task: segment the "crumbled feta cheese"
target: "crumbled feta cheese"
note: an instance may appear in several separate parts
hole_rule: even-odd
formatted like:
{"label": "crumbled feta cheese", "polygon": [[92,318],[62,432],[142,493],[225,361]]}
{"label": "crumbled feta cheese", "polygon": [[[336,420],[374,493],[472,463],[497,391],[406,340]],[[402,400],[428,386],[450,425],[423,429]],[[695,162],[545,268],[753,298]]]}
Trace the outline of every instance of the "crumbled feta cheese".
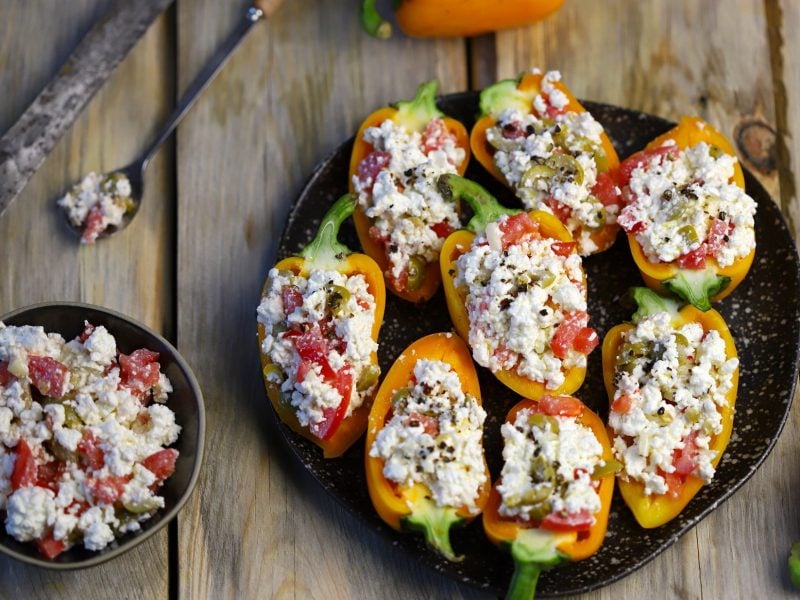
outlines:
{"label": "crumbled feta cheese", "polygon": [[[470,325],[468,340],[476,363],[493,370],[513,370],[523,377],[546,383],[547,389],[555,389],[564,382],[566,369],[585,366],[587,356],[571,348],[564,359],[559,358],[552,352],[551,343],[558,327],[571,315],[585,313],[587,306],[581,258],[574,253],[564,256],[557,255],[552,248],[553,240],[529,236],[503,249],[500,239],[500,225],[493,223],[488,226],[486,232],[475,238],[469,250],[457,259],[457,270],[454,280],[456,287],[465,299]],[[503,223],[508,217],[504,217],[498,222]]]}
{"label": "crumbled feta cheese", "polygon": [[540,93],[534,98],[532,106],[535,113],[523,113],[516,109],[507,109],[497,116],[495,125],[486,130],[487,141],[494,148],[493,162],[526,208],[546,211],[559,217],[576,240],[579,253],[584,256],[597,251],[598,247],[591,237],[593,232],[616,222],[618,206],[613,204],[606,206],[593,193],[599,172],[607,160],[602,142],[603,128],[588,112],[564,111],[570,100],[553,84],[561,79],[560,72],[550,71],[543,76]]}
{"label": "crumbled feta cheese", "polygon": [[448,363],[435,360],[419,359],[414,366],[415,383],[395,394],[392,417],[378,433],[368,454],[384,460],[383,475],[405,488],[421,482],[429,489],[437,506],[466,507],[475,515],[478,511],[476,503],[480,487],[486,482],[482,443],[482,432],[486,414],[475,398],[464,393],[458,374]]}
{"label": "crumbled feta cheese", "polygon": [[[373,226],[369,234],[384,247],[389,263],[390,281],[400,282],[412,258],[429,263],[437,260],[444,240],[443,232],[459,229],[459,221],[455,204],[444,199],[436,186],[436,181],[441,174],[454,173],[465,159],[465,151],[457,145],[455,136],[448,133],[431,141],[428,135],[410,131],[391,120],[386,120],[377,127],[365,129],[364,139],[377,153],[387,153],[386,163],[376,176],[364,179],[354,174],[353,184],[358,196],[358,201]],[[444,126],[439,118],[430,123],[439,123]]]}
{"label": "crumbled feta cheese", "polygon": [[[172,385],[162,372],[156,385],[139,382],[135,373],[128,372],[123,380],[117,361],[116,339],[103,327],[86,324],[85,335],[67,343],[58,335],[45,333],[41,327],[7,327],[0,322],[0,360],[12,376],[3,378],[0,389],[0,509],[6,508],[5,524],[7,532],[20,541],[36,541],[50,535],[69,546],[82,539],[84,546],[91,550],[99,550],[112,542],[123,527],[118,517],[125,520],[124,531],[135,530],[139,523],[165,504],[163,498],[157,495],[158,479],[141,465],[149,457],[176,441],[180,430],[173,412],[162,403],[147,404],[150,396],[163,400]],[[27,486],[12,491],[10,483],[21,438],[26,441],[38,469],[45,465],[58,465],[49,487]],[[61,377],[68,383],[52,397],[30,391],[35,386],[31,378],[43,376],[27,366],[32,357],[50,357],[53,371],[44,377]],[[124,511],[117,505],[117,497],[125,494],[124,486],[132,481],[142,482],[141,472],[147,473],[147,511]],[[84,464],[88,454],[90,465]]]}
{"label": "crumbled feta cheese", "polygon": [[[684,150],[672,149],[665,153],[659,153],[632,171],[629,187],[631,201],[620,214],[620,224],[635,235],[644,253],[651,262],[671,262],[704,246],[707,254],[715,258],[720,267],[728,266],[738,259],[747,256],[755,246],[754,216],[756,209],[756,202],[732,181],[736,158],[702,142]],[[668,139],[664,147],[674,146],[674,142]]]}
{"label": "crumbled feta cheese", "polygon": [[733,374],[738,366],[738,358],[727,358],[724,341],[716,330],[704,331],[698,323],[689,323],[675,329],[667,312],[642,318],[635,328],[625,333],[616,361],[614,402],[609,417],[609,425],[614,433],[613,445],[616,457],[624,464],[623,477],[643,483],[646,494],[665,494],[668,490],[665,474],[676,473],[678,461],[683,475],[690,473],[709,483],[714,474],[713,462],[717,453],[710,449],[711,439],[722,431],[721,408],[729,405],[727,395],[733,385]]}
{"label": "crumbled feta cheese", "polygon": [[[289,272],[272,269],[268,275],[267,291],[258,308],[258,322],[264,325],[266,333],[261,350],[284,375],[273,374],[275,383],[280,383],[281,392],[294,409],[301,426],[317,425],[325,420],[325,411],[337,408],[343,400],[341,392],[330,372],[337,378],[350,378],[350,389],[346,417],[359,407],[375,388],[378,377],[368,377],[374,370],[372,356],[377,350],[377,344],[371,335],[375,318],[376,304],[363,274],[345,275],[336,271],[314,270],[305,278]],[[296,342],[302,338],[304,347],[313,348],[314,358],[299,355]],[[289,308],[284,297],[294,294],[293,305]],[[363,383],[361,392],[357,389],[359,380]]]}
{"label": "crumbled feta cheese", "polygon": [[501,431],[504,442],[503,455],[504,463],[501,474],[501,483],[496,487],[502,498],[499,512],[502,516],[529,519],[540,519],[552,513],[557,513],[564,516],[585,511],[593,515],[601,509],[601,501],[596,488],[596,482],[590,478],[596,467],[604,465],[602,446],[590,428],[578,422],[575,417],[545,416],[524,408],[517,413],[513,423],[502,424]]}
{"label": "crumbled feta cheese", "polygon": [[86,226],[90,213],[94,209],[100,217],[99,231],[104,231],[110,227],[117,227],[122,223],[124,215],[130,209],[132,189],[128,178],[120,173],[106,175],[90,172],[83,180],[71,188],[63,197],[58,200],[58,205],[66,211],[69,220],[75,227]]}

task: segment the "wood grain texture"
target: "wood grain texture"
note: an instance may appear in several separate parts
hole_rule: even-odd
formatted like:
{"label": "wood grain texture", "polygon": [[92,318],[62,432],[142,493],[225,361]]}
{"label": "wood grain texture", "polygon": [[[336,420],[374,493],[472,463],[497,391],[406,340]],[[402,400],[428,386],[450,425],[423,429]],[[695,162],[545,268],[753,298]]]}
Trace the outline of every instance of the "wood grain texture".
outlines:
{"label": "wood grain texture", "polygon": [[[389,42],[376,41],[361,33],[354,11],[337,0],[285,2],[274,18],[255,29],[181,126],[178,135],[178,277],[178,346],[197,372],[206,397],[208,450],[198,489],[179,519],[180,597],[349,598],[445,598],[471,594],[386,545],[330,499],[303,473],[298,473],[278,438],[260,377],[255,330],[255,313],[263,281],[275,258],[275,246],[288,210],[316,163],[353,132],[364,117],[378,106],[412,95],[419,82],[438,76],[444,92],[466,88],[464,41],[424,42],[397,37]],[[240,17],[234,7],[207,0],[178,3],[179,83],[185,86]]]}
{"label": "wood grain texture", "polygon": [[[93,248],[80,247],[54,203],[60,193],[90,170],[115,168],[133,158],[172,105],[174,72],[170,54],[172,17],[161,17],[54,150],[42,168],[0,222],[0,256],[4,257],[0,277],[0,313],[40,301],[67,300],[96,303],[125,313],[168,335],[172,333],[173,266],[172,249],[173,212],[170,206],[173,167],[170,149],[160,154],[148,170],[146,201],[136,221],[126,232]],[[80,36],[110,3],[104,0],[83,0],[70,4],[70,11],[53,11],[49,3],[4,3],[0,32],[0,87],[13,92],[0,105],[0,124],[9,125],[63,61]],[[168,537],[166,529],[125,556],[89,571],[58,573],[26,566],[10,559],[0,558],[0,598],[104,598],[112,591],[119,598],[165,598],[168,590]]]}

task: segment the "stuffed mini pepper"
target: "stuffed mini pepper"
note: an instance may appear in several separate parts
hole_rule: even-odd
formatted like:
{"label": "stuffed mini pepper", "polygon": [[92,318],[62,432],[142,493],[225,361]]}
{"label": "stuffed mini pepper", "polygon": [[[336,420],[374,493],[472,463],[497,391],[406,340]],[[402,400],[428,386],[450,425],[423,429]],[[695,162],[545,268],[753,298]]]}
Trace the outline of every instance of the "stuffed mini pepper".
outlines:
{"label": "stuffed mini pepper", "polygon": [[475,213],[465,229],[450,234],[443,247],[440,262],[448,307],[455,329],[469,344],[476,362],[492,371],[500,381],[522,396],[535,400],[547,393],[572,393],[580,387],[585,375],[587,355],[600,343],[597,334],[588,324],[586,285],[581,259],[576,250],[576,244],[562,224],[551,214],[540,211],[525,212],[504,208],[478,184],[457,176],[442,176],[440,186],[444,193],[467,201]]}
{"label": "stuffed mini pepper", "polygon": [[614,459],[603,421],[573,396],[545,396],[539,401],[523,400],[512,408],[501,430],[504,443],[502,475],[493,489],[483,516],[484,529],[491,541],[509,551],[515,563],[515,570],[506,598],[518,600],[533,598],[539,572],[567,561],[583,560],[598,551],[605,536],[614,484],[614,471],[620,467]]}
{"label": "stuffed mini pepper", "polygon": [[388,289],[405,300],[416,302],[429,299],[439,287],[438,257],[444,239],[460,225],[457,205],[441,196],[435,185],[438,176],[447,173],[464,173],[469,159],[469,146],[466,130],[461,123],[444,115],[435,105],[436,81],[421,85],[414,99],[375,111],[361,124],[354,144],[349,170],[351,191],[357,194],[358,202],[354,219],[359,239],[366,253],[378,263],[385,276]]}
{"label": "stuffed mini pepper", "polygon": [[655,139],[642,151],[631,156],[622,163],[616,177],[627,203],[618,220],[620,225],[627,233],[632,255],[647,285],[657,291],[665,288],[701,310],[708,310],[712,303],[729,295],[747,274],[755,254],[754,216],[757,203],[745,192],[743,174],[730,144],[719,132],[698,118],[683,117],[678,126]]}
{"label": "stuffed mini pepper", "polygon": [[552,71],[543,74],[535,69],[518,80],[504,80],[482,91],[480,103],[482,115],[471,132],[471,147],[476,158],[496,178],[512,189],[525,207],[552,213],[565,225],[578,244],[578,253],[584,256],[603,251],[613,244],[619,229],[616,222],[621,203],[620,191],[609,174],[618,164],[617,154],[603,128],[561,82],[560,72]]}
{"label": "stuffed mini pepper", "polygon": [[340,225],[353,211],[354,199],[348,194],[337,201],[323,219],[316,237],[299,255],[282,260],[269,273],[258,309],[258,331],[264,380],[271,401],[280,418],[293,429],[322,448],[326,458],[339,456],[365,431],[372,395],[377,388],[380,372],[377,361],[377,341],[385,304],[385,288],[379,268],[370,258],[362,254],[352,253],[336,240]]}
{"label": "stuffed mini pepper", "polygon": [[659,296],[647,288],[634,288],[633,294],[639,306],[631,324],[618,325],[610,330],[603,343],[603,372],[610,403],[609,428],[616,458],[624,465],[619,474],[621,495],[642,527],[651,528],[663,525],[678,515],[705,483],[711,481],[731,435],[738,380],[738,359],[733,340],[722,317],[714,310],[702,312],[689,305],[680,309],[676,302]]}
{"label": "stuffed mini pepper", "polygon": [[370,414],[365,457],[369,493],[377,512],[386,523],[397,530],[409,529],[421,531],[430,546],[450,560],[459,560],[450,543],[449,534],[451,526],[465,524],[479,515],[487,501],[490,481],[482,444],[483,425],[487,414],[482,408],[477,374],[464,342],[453,334],[440,333],[423,337],[404,350],[390,370],[380,388]]}

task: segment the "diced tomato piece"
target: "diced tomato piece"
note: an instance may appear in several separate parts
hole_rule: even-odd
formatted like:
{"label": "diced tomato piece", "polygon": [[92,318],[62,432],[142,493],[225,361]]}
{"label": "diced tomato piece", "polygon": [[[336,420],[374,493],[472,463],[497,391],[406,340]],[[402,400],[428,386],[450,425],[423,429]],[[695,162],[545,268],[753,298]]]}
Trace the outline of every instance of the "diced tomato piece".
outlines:
{"label": "diced tomato piece", "polygon": [[584,327],[578,331],[573,341],[573,348],[578,352],[589,355],[599,344],[599,337],[596,331],[592,328],[588,327]]}
{"label": "diced tomato piece", "polygon": [[138,349],[129,355],[119,354],[121,385],[131,389],[136,395],[143,397],[154,386],[158,383],[160,374],[160,366],[158,362],[159,353],[144,349]]}
{"label": "diced tomato piece", "polygon": [[323,336],[319,327],[314,327],[302,333],[295,340],[295,348],[301,359],[317,363],[321,363],[321,361],[327,357],[329,350],[327,341]]}
{"label": "diced tomato piece", "polygon": [[633,402],[631,396],[627,394],[623,394],[614,400],[611,406],[611,410],[618,413],[623,414],[629,412],[632,406]]}
{"label": "diced tomato piece", "polygon": [[323,440],[330,439],[338,429],[344,419],[348,407],[350,402],[350,395],[352,387],[352,376],[349,369],[345,368],[336,375],[336,379],[332,382],[342,396],[343,399],[336,408],[327,408],[323,409],[323,420],[318,423],[309,423],[309,431],[315,436]]}
{"label": "diced tomato piece", "polygon": [[371,226],[368,231],[368,234],[371,240],[380,245],[384,245],[388,242],[389,238],[381,233],[379,229],[375,226]]}
{"label": "diced tomato piece", "polygon": [[614,175],[619,187],[624,187],[629,184],[633,171],[642,166],[649,164],[653,159],[665,156],[671,152],[678,150],[676,145],[671,144],[669,145],[663,145],[653,149],[640,151],[633,154],[623,161],[617,169]]}
{"label": "diced tomato piece", "polygon": [[576,337],[581,330],[587,327],[589,318],[587,312],[582,312],[569,313],[565,315],[565,319],[557,326],[550,344],[551,348],[556,357],[565,358],[570,350],[573,346]]}
{"label": "diced tomato piece", "polygon": [[621,204],[622,198],[618,187],[612,176],[605,172],[597,174],[596,182],[592,188],[591,192],[604,206],[617,205]]}
{"label": "diced tomato piece", "polygon": [[547,415],[553,416],[576,417],[582,414],[584,407],[582,403],[576,399],[568,396],[560,396],[544,395],[535,405],[535,411]]}
{"label": "diced tomato piece", "polygon": [[65,394],[69,376],[69,370],[67,366],[50,357],[31,355],[28,360],[28,365],[29,375],[33,384],[43,395],[55,398],[60,398]]}
{"label": "diced tomato piece", "polygon": [[639,220],[632,210],[628,210],[627,207],[622,210],[617,219],[617,222],[626,233],[636,234],[645,231],[647,227],[646,223]]}
{"label": "diced tomato piece", "polygon": [[522,125],[520,121],[514,121],[506,123],[502,127],[502,136],[506,139],[517,139],[527,137],[527,133],[525,129]]}
{"label": "diced tomato piece", "polygon": [[66,543],[62,540],[55,540],[52,531],[34,542],[42,555],[49,559],[53,559],[60,554],[66,549]]}
{"label": "diced tomato piece", "polygon": [[60,460],[55,460],[45,464],[39,465],[37,471],[37,481],[36,485],[48,488],[55,492],[58,492],[58,483],[66,468],[65,462]]}
{"label": "diced tomato piece", "polygon": [[684,448],[680,449],[676,449],[673,453],[673,464],[675,467],[675,473],[682,476],[688,475],[694,471],[698,465],[697,457],[699,450],[696,442],[697,432],[693,431],[683,439]]}
{"label": "diced tomato piece", "polygon": [[388,167],[391,162],[391,153],[384,151],[373,151],[359,162],[357,176],[358,180],[367,190],[371,191],[374,184],[379,173]]}
{"label": "diced tomato piece", "polygon": [[8,363],[4,361],[0,361],[0,386],[6,386],[15,379],[15,376],[8,371]]}
{"label": "diced tomato piece", "polygon": [[704,243],[697,248],[678,257],[675,262],[680,268],[689,269],[703,269],[706,265],[706,259],[708,251],[708,246]]}
{"label": "diced tomato piece", "polygon": [[537,236],[539,231],[538,223],[534,222],[526,212],[521,212],[511,216],[499,223],[499,227],[502,234],[502,245],[504,249],[517,243],[529,236]]}
{"label": "diced tomato piece", "polygon": [[569,256],[572,252],[573,253],[577,245],[577,242],[555,242],[551,244],[551,248],[556,255],[563,257]]}
{"label": "diced tomato piece", "polygon": [[678,498],[682,491],[685,481],[685,477],[675,473],[666,473],[659,471],[659,474],[664,477],[667,487],[667,494],[672,498]]}
{"label": "diced tomato piece", "polygon": [[89,492],[94,499],[96,504],[113,505],[123,494],[125,485],[131,480],[131,476],[110,476],[99,478],[90,478],[84,481]]}
{"label": "diced tomato piece", "polygon": [[439,421],[434,417],[415,412],[411,412],[408,416],[406,422],[411,426],[416,426],[415,423],[419,424],[423,426],[424,432],[434,437],[438,436],[439,430]]}
{"label": "diced tomato piece", "polygon": [[594,517],[588,510],[584,509],[576,513],[571,513],[564,515],[557,513],[552,513],[543,518],[540,526],[545,529],[562,532],[577,531],[584,531],[589,530],[594,523]]}
{"label": "diced tomato piece", "polygon": [[83,343],[91,336],[95,329],[95,326],[87,321],[84,321],[84,328],[82,332],[78,338],[81,343]]}
{"label": "diced tomato piece", "polygon": [[308,373],[313,370],[314,364],[313,362],[304,360],[300,363],[298,367],[295,375],[295,379],[298,383],[302,383],[305,379]]}
{"label": "diced tomato piece", "polygon": [[433,118],[427,124],[422,135],[422,150],[426,155],[433,151],[440,149],[445,146],[446,142],[451,139],[455,139],[453,134],[447,128],[443,119],[439,118]]}
{"label": "diced tomato piece", "polygon": [[99,446],[99,442],[93,432],[89,429],[85,429],[82,438],[77,447],[79,463],[84,469],[98,470],[102,469],[105,463],[103,450]]}
{"label": "diced tomato piece", "polygon": [[83,242],[87,244],[93,244],[101,233],[105,230],[105,226],[103,222],[103,213],[99,203],[90,209],[84,223],[84,229],[81,237]]}
{"label": "diced tomato piece", "polygon": [[714,218],[711,223],[706,241],[707,251],[708,255],[716,257],[721,249],[727,241],[729,235],[733,228],[733,223]]}
{"label": "diced tomato piece", "polygon": [[284,287],[281,294],[284,308],[284,314],[288,315],[292,314],[295,310],[303,304],[303,295],[298,287],[292,285]]}
{"label": "diced tomato piece", "polygon": [[437,236],[439,238],[445,238],[449,236],[454,230],[446,221],[442,221],[433,225],[431,228]]}
{"label": "diced tomato piece", "polygon": [[172,448],[168,448],[159,451],[145,458],[142,465],[156,476],[159,481],[163,481],[172,475],[175,469],[176,461],[179,455],[178,451]]}
{"label": "diced tomato piece", "polygon": [[11,485],[13,491],[23,487],[31,487],[36,485],[37,477],[37,465],[31,449],[24,438],[20,438],[16,447],[16,456],[14,468],[11,477]]}
{"label": "diced tomato piece", "polygon": [[[519,357],[518,353],[500,344],[493,353],[493,357],[497,360],[501,368],[508,370],[514,367]],[[481,310],[487,310],[488,305]]]}
{"label": "diced tomato piece", "polygon": [[566,223],[572,215],[572,209],[568,206],[558,201],[551,197],[547,197],[543,202],[551,209],[553,213],[562,223]]}

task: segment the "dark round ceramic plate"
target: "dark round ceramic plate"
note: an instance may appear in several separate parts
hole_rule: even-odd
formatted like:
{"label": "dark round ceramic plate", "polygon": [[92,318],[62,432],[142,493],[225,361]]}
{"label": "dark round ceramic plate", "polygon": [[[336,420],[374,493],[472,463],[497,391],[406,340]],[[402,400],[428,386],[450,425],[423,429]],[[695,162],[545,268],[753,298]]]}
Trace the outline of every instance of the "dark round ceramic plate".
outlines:
{"label": "dark round ceramic plate", "polygon": [[[787,418],[797,376],[800,312],[796,299],[800,296],[797,253],[782,215],[764,189],[750,174],[746,174],[747,191],[759,202],[756,219],[757,253],[750,275],[733,295],[715,307],[723,314],[735,338],[741,361],[741,374],[734,434],[713,482],[703,488],[679,517],[655,531],[640,528],[617,494],[614,498],[606,542],[596,555],[584,561],[564,565],[541,575],[537,589],[539,597],[571,594],[595,589],[625,576],[658,555],[738,489],[752,475],[771,450]],[[452,534],[454,548],[466,557],[462,563],[450,563],[427,549],[420,535],[398,533],[384,525],[373,509],[367,491],[363,466],[363,443],[358,443],[339,460],[324,460],[319,450],[311,443],[281,425],[286,440],[304,466],[326,490],[393,544],[397,544],[437,571],[474,586],[500,593],[507,587],[512,571],[512,559],[486,540],[479,519]],[[309,242],[323,214],[335,199],[347,191],[347,172],[352,143],[350,139],[320,164],[289,215],[279,247],[279,258],[292,254]],[[589,310],[594,326],[602,337],[612,326],[628,319],[633,311],[619,302],[628,288],[642,283],[622,236],[610,250],[584,260],[589,284]],[[441,289],[426,305],[418,308],[389,295],[380,342],[380,361],[384,372],[407,345],[427,333],[450,330],[451,326]],[[650,139],[674,126],[664,119],[613,106],[588,102],[584,104],[605,127],[622,158],[645,146]],[[490,470],[496,477],[501,467],[501,440],[499,429],[507,411],[519,398],[485,370],[480,368],[480,383],[487,413],[484,438]],[[607,417],[607,399],[601,374],[601,358],[599,349],[590,355],[587,379],[576,395],[602,416]],[[440,108],[470,128],[478,111],[477,93],[463,93],[440,98]],[[506,205],[518,205],[513,196],[472,160],[466,176],[481,182]],[[342,239],[352,250],[360,247],[350,221],[343,226]]]}
{"label": "dark round ceramic plate", "polygon": [[165,500],[165,506],[150,519],[142,523],[141,531],[124,534],[101,551],[93,552],[78,544],[51,560],[44,558],[31,543],[20,543],[2,531],[0,535],[0,551],[22,561],[46,568],[64,570],[95,566],[120,555],[149,538],[174,518],[190,496],[199,475],[204,446],[205,420],[202,394],[190,367],[168,341],[145,326],[117,312],[88,304],[60,302],[33,305],[19,309],[0,317],[7,326],[40,325],[49,333],[60,333],[65,340],[71,340],[82,332],[85,319],[95,325],[104,325],[116,339],[119,351],[125,353],[144,347],[158,352],[163,372],[168,376],[174,388],[166,405],[175,412],[177,424],[181,426],[180,436],[173,446],[179,453],[175,471],[165,482],[158,492]]}

